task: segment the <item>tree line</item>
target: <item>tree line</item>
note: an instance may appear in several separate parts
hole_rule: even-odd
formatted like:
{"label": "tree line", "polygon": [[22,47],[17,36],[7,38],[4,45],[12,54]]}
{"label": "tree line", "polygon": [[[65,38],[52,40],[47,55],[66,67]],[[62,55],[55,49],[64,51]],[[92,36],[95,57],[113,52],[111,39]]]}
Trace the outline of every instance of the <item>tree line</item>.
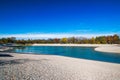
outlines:
{"label": "tree line", "polygon": [[25,39],[18,40],[14,37],[6,38],[1,38],[0,40],[0,44],[12,43],[21,44],[25,44],[23,45],[28,44],[30,44],[39,43],[37,44],[41,43],[45,44],[48,43],[52,43],[50,44],[55,43],[60,43],[65,44],[69,43],[74,44],[120,44],[120,39],[118,35],[116,33],[115,35],[105,36],[101,36],[89,38],[79,37],[72,37],[66,38],[68,37],[61,38],[57,38],[51,39],[53,38],[49,39],[36,39],[32,40],[34,39],[30,39],[24,40]]}

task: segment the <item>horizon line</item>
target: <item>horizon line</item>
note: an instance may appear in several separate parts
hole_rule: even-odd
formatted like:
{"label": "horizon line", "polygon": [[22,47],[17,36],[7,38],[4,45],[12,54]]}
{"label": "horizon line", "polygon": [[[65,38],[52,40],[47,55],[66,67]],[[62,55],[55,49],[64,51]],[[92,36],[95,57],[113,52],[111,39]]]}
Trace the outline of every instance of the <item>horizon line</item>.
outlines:
{"label": "horizon line", "polygon": [[100,36],[107,36],[116,34],[117,33],[112,33],[98,34],[77,34],[73,33],[75,34],[71,33],[37,33],[39,34],[35,33],[26,33],[22,34],[0,34],[0,38],[5,38],[12,37],[16,37],[18,39],[43,39],[56,38],[62,38],[67,37],[65,38],[72,37],[81,37],[90,38]]}

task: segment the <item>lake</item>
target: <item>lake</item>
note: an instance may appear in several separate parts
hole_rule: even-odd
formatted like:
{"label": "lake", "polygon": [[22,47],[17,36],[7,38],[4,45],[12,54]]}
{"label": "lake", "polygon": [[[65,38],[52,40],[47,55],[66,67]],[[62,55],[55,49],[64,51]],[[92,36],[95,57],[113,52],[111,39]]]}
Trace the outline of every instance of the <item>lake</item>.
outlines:
{"label": "lake", "polygon": [[99,52],[95,51],[93,47],[75,47],[71,46],[73,47],[70,47],[66,46],[68,47],[62,46],[25,46],[27,47],[23,47],[15,48],[12,52],[22,53],[33,54],[44,54],[53,55],[57,55],[71,57],[84,59],[93,60],[108,62],[116,63],[120,63],[120,54],[111,53]]}

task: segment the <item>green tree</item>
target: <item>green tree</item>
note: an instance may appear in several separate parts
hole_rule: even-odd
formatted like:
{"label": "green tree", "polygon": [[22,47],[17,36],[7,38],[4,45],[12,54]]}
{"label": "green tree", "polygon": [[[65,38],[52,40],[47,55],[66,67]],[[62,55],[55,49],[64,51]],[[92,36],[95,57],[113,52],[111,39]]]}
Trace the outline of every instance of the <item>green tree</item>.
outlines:
{"label": "green tree", "polygon": [[107,43],[106,37],[104,36],[98,36],[100,37],[96,37],[96,40],[95,38],[97,45],[98,43],[105,44]]}
{"label": "green tree", "polygon": [[94,44],[95,44],[95,38],[93,36],[89,41],[89,43]]}

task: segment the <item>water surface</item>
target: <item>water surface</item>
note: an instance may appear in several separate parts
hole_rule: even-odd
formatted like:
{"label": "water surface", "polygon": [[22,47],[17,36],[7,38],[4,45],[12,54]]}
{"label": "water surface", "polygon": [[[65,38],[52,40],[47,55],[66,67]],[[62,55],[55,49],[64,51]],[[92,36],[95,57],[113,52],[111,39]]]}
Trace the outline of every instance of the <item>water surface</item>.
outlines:
{"label": "water surface", "polygon": [[68,47],[62,46],[28,46],[20,48],[16,48],[12,51],[14,52],[21,53],[29,53],[30,55],[30,53],[34,54],[32,53],[37,54],[42,54],[57,55],[71,57],[84,59],[95,60],[100,61],[111,62],[116,63],[120,63],[120,54],[111,53],[99,52],[95,51],[94,48],[90,47],[75,47],[71,46],[73,47],[70,47],[66,46]]}

